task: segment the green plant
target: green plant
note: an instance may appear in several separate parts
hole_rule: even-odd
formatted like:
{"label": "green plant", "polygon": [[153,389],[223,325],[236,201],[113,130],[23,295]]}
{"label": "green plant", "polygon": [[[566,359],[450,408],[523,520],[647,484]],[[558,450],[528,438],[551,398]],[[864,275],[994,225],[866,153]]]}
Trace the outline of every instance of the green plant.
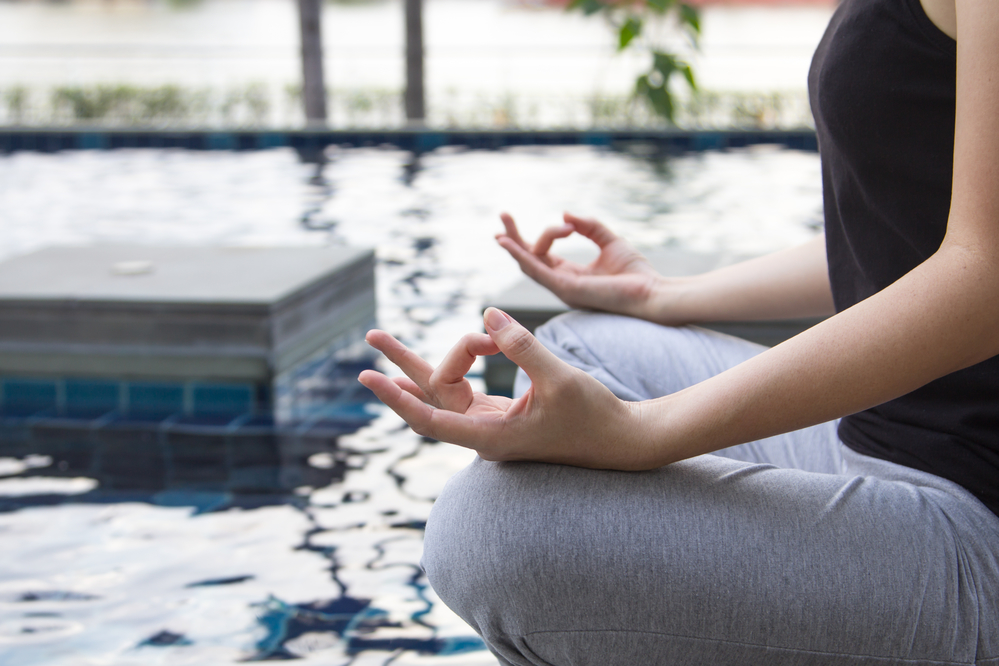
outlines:
{"label": "green plant", "polygon": [[167,5],[174,10],[186,10],[194,8],[201,4],[202,0],[167,0]]}
{"label": "green plant", "polygon": [[4,91],[4,101],[7,107],[9,119],[15,124],[20,124],[24,122],[28,106],[28,101],[29,93],[28,88],[22,85],[16,85]]}
{"label": "green plant", "polygon": [[[243,87],[234,87],[229,89],[224,93],[218,110],[224,125],[229,125],[259,126],[265,123],[271,108],[271,104],[265,85],[259,82],[247,84]],[[291,95],[290,87],[286,92]]]}
{"label": "green plant", "polygon": [[622,123],[627,124],[633,124],[632,117],[631,100],[625,98],[602,96],[592,96],[585,101],[590,114],[590,125],[595,127],[602,126],[609,126]]}
{"label": "green plant", "polygon": [[203,94],[169,84],[151,88],[147,88],[126,84],[109,85],[101,84],[93,86],[59,86],[52,91],[51,100],[54,117],[66,118],[72,121],[118,125],[141,125],[174,123],[185,120],[204,107]]}
{"label": "green plant", "polygon": [[634,92],[635,96],[646,101],[653,111],[671,123],[675,123],[676,101],[670,89],[670,79],[676,75],[681,75],[691,90],[696,92],[697,87],[692,67],[677,54],[667,51],[664,47],[645,38],[649,21],[655,18],[675,21],[695,49],[700,35],[700,19],[697,9],[679,0],[570,0],[568,11],[580,11],[586,15],[603,14],[617,34],[618,52],[638,45],[648,51],[651,58],[650,69],[637,78]]}
{"label": "green plant", "polygon": [[134,89],[127,85],[100,85],[88,88],[78,86],[62,86],[54,89],[52,95],[52,105],[57,113],[64,111],[69,113],[70,117],[75,120],[85,120],[89,121],[107,119],[113,112],[121,109],[134,95]]}
{"label": "green plant", "polygon": [[184,117],[188,110],[189,105],[181,88],[175,85],[164,85],[157,88],[137,91],[136,97],[140,110],[139,114],[142,120],[176,120]]}
{"label": "green plant", "polygon": [[270,111],[270,101],[268,97],[266,86],[258,82],[249,84],[244,91],[244,101],[252,124],[258,126],[264,124]]}

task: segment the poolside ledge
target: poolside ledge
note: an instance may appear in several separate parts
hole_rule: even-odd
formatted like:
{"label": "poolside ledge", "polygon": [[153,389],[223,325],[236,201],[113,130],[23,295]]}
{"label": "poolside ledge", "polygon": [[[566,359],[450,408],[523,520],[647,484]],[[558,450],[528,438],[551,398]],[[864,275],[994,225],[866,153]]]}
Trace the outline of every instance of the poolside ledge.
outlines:
{"label": "poolside ledge", "polygon": [[193,150],[259,150],[283,147],[293,148],[310,161],[317,159],[327,146],[356,147],[390,146],[420,154],[446,146],[493,150],[513,146],[573,145],[609,146],[632,143],[651,144],[668,153],[738,148],[759,144],[775,144],[798,150],[817,151],[815,131],[809,128],[778,130],[591,129],[585,130],[563,129],[541,130],[508,129],[490,130],[467,129],[311,130],[264,129],[235,131],[195,128],[152,129],[142,128],[75,127],[71,128],[0,127],[0,153],[23,151],[50,152],[85,149],[152,148],[174,148]]}

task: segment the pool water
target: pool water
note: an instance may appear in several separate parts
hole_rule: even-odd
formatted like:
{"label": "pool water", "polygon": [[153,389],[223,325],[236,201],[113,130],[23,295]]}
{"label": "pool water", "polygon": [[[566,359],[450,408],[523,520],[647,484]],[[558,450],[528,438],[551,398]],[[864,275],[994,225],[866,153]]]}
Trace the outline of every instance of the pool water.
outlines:
{"label": "pool water", "polygon": [[[50,456],[0,457],[0,662],[20,664],[219,664],[298,657],[306,664],[496,664],[470,629],[439,602],[419,568],[423,528],[433,502],[448,477],[472,460],[471,452],[418,437],[385,408],[374,407],[370,423],[307,460],[314,472],[290,492],[263,494],[164,487],[152,490],[111,491],[92,478],[61,475]],[[616,151],[584,147],[510,149],[502,151],[441,150],[419,156],[388,149],[331,149],[326,165],[302,164],[290,149],[247,153],[164,151],[92,151],[0,156],[0,259],[51,244],[127,243],[254,246],[346,244],[377,247],[378,323],[435,363],[464,332],[481,329],[481,303],[521,278],[515,264],[492,240],[501,210],[515,214],[528,238],[557,221],[563,209],[600,218],[637,245],[668,245],[700,251],[751,255],[809,240],[822,228],[818,155],[771,147],[667,157],[637,146]],[[571,238],[558,247],[578,249],[586,244]],[[481,365],[474,366],[471,380],[481,386]]]}

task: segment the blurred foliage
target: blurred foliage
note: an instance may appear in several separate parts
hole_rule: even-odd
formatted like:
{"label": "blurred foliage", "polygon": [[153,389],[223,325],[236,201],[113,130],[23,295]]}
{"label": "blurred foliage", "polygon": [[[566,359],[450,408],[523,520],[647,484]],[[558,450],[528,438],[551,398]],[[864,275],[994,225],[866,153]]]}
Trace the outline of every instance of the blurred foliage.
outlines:
{"label": "blurred foliage", "polygon": [[167,4],[173,9],[180,10],[192,9],[202,4],[203,0],[166,0]]}
{"label": "blurred foliage", "polygon": [[28,116],[29,98],[29,91],[27,87],[22,85],[18,85],[5,90],[3,96],[4,103],[7,108],[7,113],[12,124],[17,125],[24,124]]}
{"label": "blurred foliage", "polygon": [[[805,91],[767,92],[715,91],[700,90],[697,95],[679,96],[675,99],[673,124],[686,129],[749,129],[758,130],[814,127],[807,96]],[[656,127],[666,120],[636,97],[596,95],[587,100],[589,126],[600,128]]]}
{"label": "blurred foliage", "polygon": [[[394,89],[380,88],[337,88],[327,90],[327,106],[329,110],[329,124],[333,126],[362,127],[392,127],[404,122],[403,100],[402,92]],[[284,87],[284,101],[287,114],[295,118],[294,123],[304,122],[301,84],[289,84]]]}
{"label": "blurred foliage", "polygon": [[[570,128],[661,128],[673,125],[688,129],[715,129],[734,128],[757,129],[798,128],[813,125],[807,95],[804,90],[753,92],[699,90],[697,94],[673,96],[673,117],[669,121],[644,100],[633,94],[575,96],[571,95],[535,95],[508,91],[491,94],[458,88],[441,91],[429,108],[428,125],[432,127],[473,128]],[[177,86],[143,87],[125,84],[34,88],[21,84],[0,88],[0,125],[17,126],[192,127],[301,127],[303,122],[300,84],[269,87],[259,82],[219,90]],[[400,89],[374,88],[337,88],[329,91],[330,125],[341,128],[392,128],[406,125]]]}
{"label": "blurred foliage", "polygon": [[676,100],[670,88],[671,77],[679,74],[686,82],[691,91],[696,92],[697,87],[693,71],[689,63],[647,38],[649,21],[654,19],[675,21],[681,33],[687,37],[692,48],[697,48],[701,30],[699,13],[696,8],[677,0],[572,0],[568,6],[568,11],[579,11],[586,15],[602,14],[617,34],[618,51],[637,47],[649,52],[651,63],[649,70],[637,78],[634,91],[636,97],[645,101],[656,114],[675,125],[676,119]]}
{"label": "blurred foliage", "polygon": [[259,126],[265,123],[269,114],[271,106],[265,85],[258,83],[252,83],[242,88],[232,88],[225,93],[220,108],[222,124],[227,125],[242,125]]}
{"label": "blurred foliage", "polygon": [[402,105],[401,94],[396,91],[381,89],[349,89],[340,91],[335,91],[332,97],[340,102],[346,112],[348,124],[354,126],[365,124],[365,117],[378,117],[386,119],[390,118],[395,110]]}
{"label": "blurred foliage", "polygon": [[189,115],[194,101],[190,95],[185,94],[179,86],[167,85],[151,88],[146,88],[125,84],[112,85],[100,84],[92,86],[61,86],[52,90],[51,103],[56,117],[69,117],[77,121],[103,121],[118,124],[152,124],[174,121]]}
{"label": "blurred foliage", "polygon": [[[232,88],[215,95],[209,89],[187,88],[171,84],[154,87],[145,87],[128,84],[99,84],[87,86],[58,86],[50,92],[51,118],[57,123],[127,126],[169,126],[181,124],[222,124],[232,126],[260,126],[267,123],[271,106],[265,85],[252,83],[242,87]],[[8,116],[12,118],[18,115],[8,100]],[[26,115],[21,110],[20,117]]]}

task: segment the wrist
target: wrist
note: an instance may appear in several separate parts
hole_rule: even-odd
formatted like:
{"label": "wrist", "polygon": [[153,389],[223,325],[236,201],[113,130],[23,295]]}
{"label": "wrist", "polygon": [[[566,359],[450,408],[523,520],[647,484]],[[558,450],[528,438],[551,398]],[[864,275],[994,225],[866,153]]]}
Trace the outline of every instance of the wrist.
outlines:
{"label": "wrist", "polygon": [[712,402],[702,389],[703,383],[695,385],[669,395],[645,401],[628,403],[633,413],[632,425],[634,436],[633,449],[636,453],[636,465],[633,469],[654,469],[710,452],[736,442],[725,443],[731,433],[728,411],[715,409]]}
{"label": "wrist", "polygon": [[641,318],[666,326],[679,326],[694,323],[695,319],[691,316],[685,304],[689,301],[689,295],[692,278],[688,277],[666,277],[657,275],[649,290],[648,296],[645,301]]}
{"label": "wrist", "polygon": [[669,402],[670,396],[658,399],[627,403],[631,416],[627,431],[631,437],[628,447],[633,453],[629,469],[635,471],[656,469],[682,459],[684,456],[675,451],[673,431],[668,421],[669,411],[664,403]]}

